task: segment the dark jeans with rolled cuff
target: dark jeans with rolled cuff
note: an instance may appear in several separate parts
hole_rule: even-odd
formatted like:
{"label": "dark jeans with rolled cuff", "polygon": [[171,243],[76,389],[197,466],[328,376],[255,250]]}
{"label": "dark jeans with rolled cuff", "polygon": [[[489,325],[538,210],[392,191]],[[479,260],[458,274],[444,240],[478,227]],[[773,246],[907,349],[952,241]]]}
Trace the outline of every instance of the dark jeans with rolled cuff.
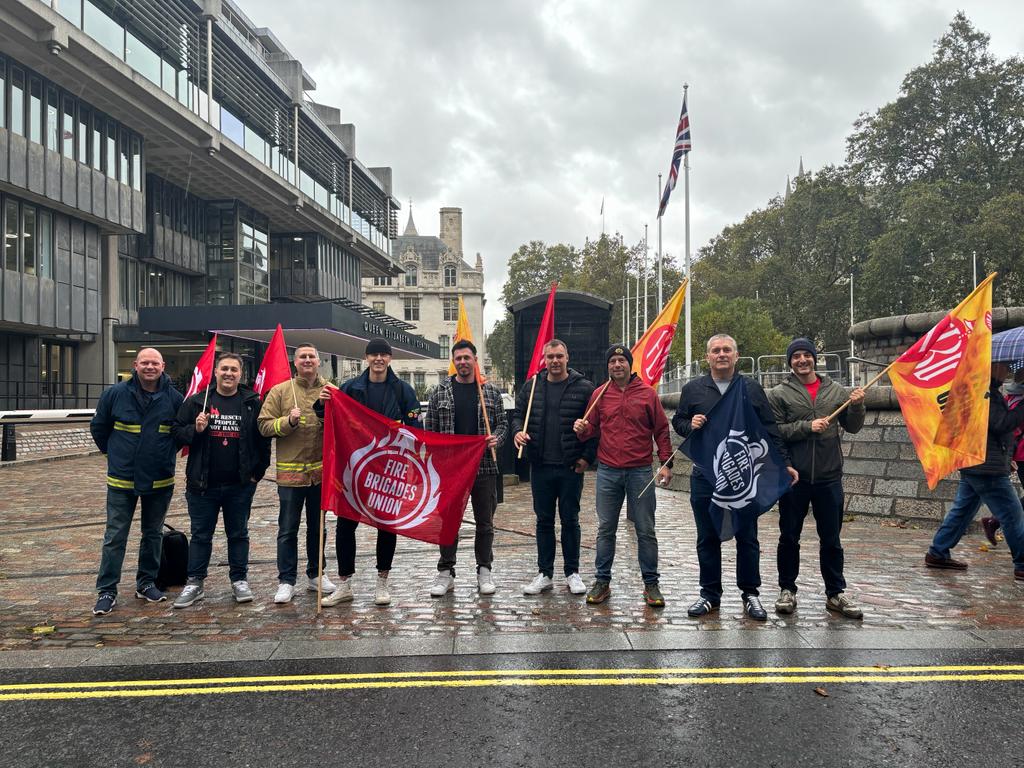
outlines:
{"label": "dark jeans with rolled cuff", "polygon": [[[343,579],[355,574],[356,540],[356,532],[359,522],[348,518],[337,517],[336,550],[339,567],[339,574]],[[377,530],[376,547],[376,567],[378,572],[390,572],[392,565],[397,543],[397,534],[382,530]]]}
{"label": "dark jeans with rolled cuff", "polygon": [[318,577],[318,556],[321,568],[326,565],[323,553],[319,546],[321,510],[321,484],[296,487],[277,486],[280,503],[279,512],[279,530],[277,538],[277,563],[279,574],[279,582],[294,585],[296,581],[298,558],[298,533],[304,505],[306,512],[306,526],[307,576],[312,579]]}

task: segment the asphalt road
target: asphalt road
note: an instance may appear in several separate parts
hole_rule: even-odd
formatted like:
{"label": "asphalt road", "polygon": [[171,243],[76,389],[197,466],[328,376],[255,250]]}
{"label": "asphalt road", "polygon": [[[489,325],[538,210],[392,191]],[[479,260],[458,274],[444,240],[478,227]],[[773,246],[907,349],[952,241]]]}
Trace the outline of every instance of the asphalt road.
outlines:
{"label": "asphalt road", "polygon": [[346,659],[5,671],[0,678],[0,766],[218,766],[225,768],[248,766],[487,766],[898,766],[983,765],[989,768],[1019,764],[1024,657],[1023,651],[804,651],[631,652]]}

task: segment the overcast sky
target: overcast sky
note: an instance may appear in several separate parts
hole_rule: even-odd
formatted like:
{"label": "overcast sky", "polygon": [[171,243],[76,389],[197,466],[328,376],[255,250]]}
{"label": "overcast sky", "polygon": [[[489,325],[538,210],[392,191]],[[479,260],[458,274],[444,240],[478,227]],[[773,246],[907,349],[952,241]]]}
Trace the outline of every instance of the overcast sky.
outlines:
{"label": "overcast sky", "polygon": [[[499,298],[508,259],[520,245],[534,239],[580,245],[601,233],[600,205],[605,198],[605,227],[637,243],[648,223],[653,254],[657,241],[657,175],[668,171],[684,82],[688,83],[693,149],[691,156],[691,252],[783,190],[787,175],[795,175],[801,155],[808,171],[845,160],[845,140],[857,115],[893,100],[907,71],[931,58],[934,41],[944,33],[959,7],[990,37],[998,56],[1016,55],[1024,48],[1024,3],[1012,0],[913,0],[709,2],[682,3],[677,0],[564,1],[498,0],[237,0],[256,26],[268,26],[318,83],[313,99],[341,108],[343,121],[356,124],[356,154],[366,166],[392,166],[395,196],[403,202],[399,228],[404,228],[411,198],[418,232],[437,235],[440,206],[463,208],[465,256],[471,264],[479,251],[485,264],[488,328],[505,312]],[[683,187],[681,178],[663,221],[664,248],[681,262],[684,248]]]}

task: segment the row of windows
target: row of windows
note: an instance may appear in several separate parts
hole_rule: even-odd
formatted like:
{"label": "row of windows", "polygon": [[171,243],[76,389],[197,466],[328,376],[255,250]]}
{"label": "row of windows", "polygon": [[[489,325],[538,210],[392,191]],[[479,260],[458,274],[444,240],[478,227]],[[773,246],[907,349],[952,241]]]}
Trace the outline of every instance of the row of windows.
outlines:
{"label": "row of windows", "polygon": [[[445,265],[443,269],[443,286],[447,288],[457,287],[457,268],[453,265]],[[416,287],[418,284],[418,268],[414,263],[405,264],[405,287]],[[374,285],[391,285],[391,278],[374,278]],[[377,280],[387,280],[387,283],[378,283]]]}
{"label": "row of windows", "polygon": [[50,211],[24,203],[14,198],[4,196],[2,206],[4,241],[3,265],[5,269],[48,278],[53,277],[53,217]]}
{"label": "row of windows", "polygon": [[145,306],[187,306],[191,304],[193,278],[148,263],[140,262],[132,258],[120,257],[119,262],[120,307],[133,312]]}
{"label": "row of windows", "polygon": [[31,141],[102,172],[112,179],[142,191],[142,139],[119,124],[26,68],[0,57],[0,127],[8,127],[13,134],[25,136]]}
{"label": "row of windows", "polygon": [[205,201],[156,176],[148,174],[146,188],[147,204],[152,213],[152,222],[154,226],[161,226],[196,240],[205,240],[206,220]]}
{"label": "row of windows", "polygon": [[[457,322],[458,318],[458,298],[443,298],[442,303],[443,321],[448,322]],[[419,321],[420,299],[417,297],[404,297],[404,312],[406,321]],[[372,308],[381,313],[386,313],[384,301],[372,301]]]}

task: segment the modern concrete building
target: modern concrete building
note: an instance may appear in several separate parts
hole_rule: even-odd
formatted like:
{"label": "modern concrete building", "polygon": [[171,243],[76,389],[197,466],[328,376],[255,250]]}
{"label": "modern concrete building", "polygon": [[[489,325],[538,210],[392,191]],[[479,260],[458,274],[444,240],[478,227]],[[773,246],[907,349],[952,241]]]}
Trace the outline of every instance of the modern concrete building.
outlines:
{"label": "modern concrete building", "polygon": [[415,326],[414,332],[439,346],[436,359],[394,360],[392,368],[421,394],[446,376],[458,317],[458,299],[462,298],[485,373],[489,373],[489,360],[485,355],[484,316],[484,281],[482,258],[477,252],[473,267],[463,257],[463,215],[460,207],[443,207],[439,213],[439,236],[421,235],[416,228],[411,209],[403,234],[393,240],[393,258],[404,271],[404,275],[363,278],[364,299],[375,311],[396,317]]}
{"label": "modern concrete building", "polygon": [[283,322],[289,344],[314,336],[328,360],[360,356],[367,336],[387,335],[401,358],[438,357],[438,345],[409,333],[414,326],[362,305],[363,278],[393,279],[402,273],[390,250],[399,206],[391,192],[391,169],[364,167],[355,154],[355,126],[342,122],[340,110],[313,102],[314,81],[269,29],[258,27],[230,0],[3,0],[0,9],[0,225],[4,235],[0,289],[0,408],[58,406],[69,398],[82,406],[127,370],[139,346],[156,346],[163,351],[172,377],[186,380],[209,331],[220,331],[221,346],[240,352],[254,366],[277,322]]}

